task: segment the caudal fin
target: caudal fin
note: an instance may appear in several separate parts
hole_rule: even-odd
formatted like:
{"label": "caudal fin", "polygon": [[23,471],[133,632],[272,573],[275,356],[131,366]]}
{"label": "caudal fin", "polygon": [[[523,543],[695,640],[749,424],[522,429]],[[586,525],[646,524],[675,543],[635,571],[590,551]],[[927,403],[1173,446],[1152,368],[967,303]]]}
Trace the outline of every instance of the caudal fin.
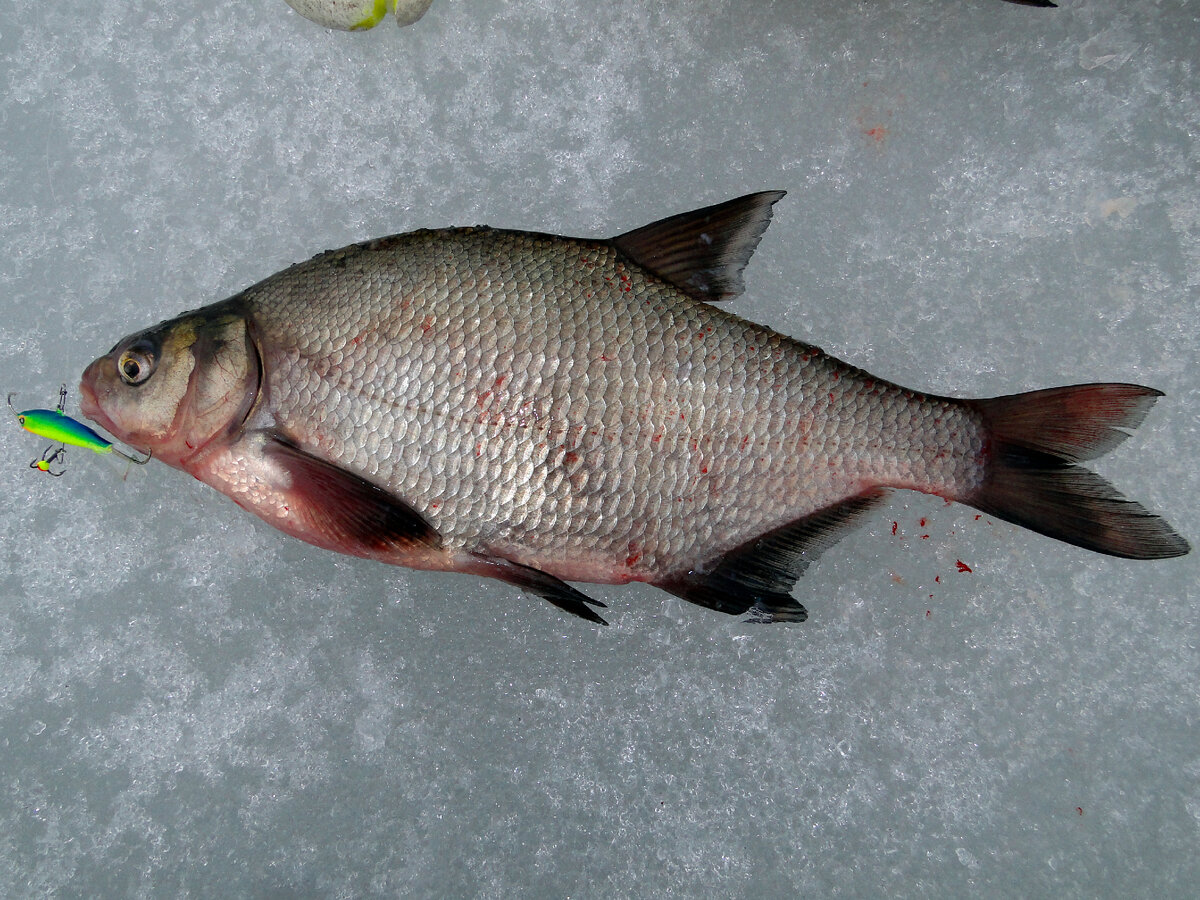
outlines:
{"label": "caudal fin", "polygon": [[966,502],[987,513],[1072,544],[1111,555],[1136,559],[1160,559],[1185,555],[1191,548],[1162,518],[1120,495],[1107,481],[1076,463],[1104,454],[1129,436],[1129,431],[1141,423],[1162,392],[1133,384],[1089,384],[1049,389],[972,402],[988,431],[988,460],[984,483]]}

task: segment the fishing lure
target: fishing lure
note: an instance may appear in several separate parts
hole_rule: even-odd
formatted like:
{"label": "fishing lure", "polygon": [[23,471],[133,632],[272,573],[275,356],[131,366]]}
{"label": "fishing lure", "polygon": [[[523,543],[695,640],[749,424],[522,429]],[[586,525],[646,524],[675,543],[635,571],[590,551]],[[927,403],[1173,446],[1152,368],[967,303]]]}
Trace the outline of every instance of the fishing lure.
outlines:
{"label": "fishing lure", "polygon": [[30,463],[31,467],[58,477],[63,471],[53,471],[52,465],[65,465],[65,445],[82,447],[101,454],[115,454],[134,464],[143,465],[151,459],[149,452],[143,460],[117,449],[111,441],[107,441],[89,427],[65,414],[66,389],[64,384],[60,389],[59,403],[56,409],[33,409],[17,411],[12,402],[13,393],[8,394],[7,402],[21,427],[34,434],[54,442],[39,458]]}

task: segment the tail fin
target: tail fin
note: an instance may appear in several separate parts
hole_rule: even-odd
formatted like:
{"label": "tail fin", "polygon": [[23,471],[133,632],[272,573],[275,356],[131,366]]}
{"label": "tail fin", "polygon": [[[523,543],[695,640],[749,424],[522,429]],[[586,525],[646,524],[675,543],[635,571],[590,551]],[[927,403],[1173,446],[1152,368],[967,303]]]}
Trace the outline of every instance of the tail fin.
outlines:
{"label": "tail fin", "polygon": [[1185,555],[1191,548],[1163,519],[1121,496],[1106,480],[1075,463],[1102,455],[1129,436],[1129,430],[1140,424],[1162,392],[1133,384],[1090,384],[1057,388],[970,402],[982,417],[988,436],[988,461],[983,484],[966,502],[989,514],[1074,545],[1116,556],[1137,559],[1159,559]]}

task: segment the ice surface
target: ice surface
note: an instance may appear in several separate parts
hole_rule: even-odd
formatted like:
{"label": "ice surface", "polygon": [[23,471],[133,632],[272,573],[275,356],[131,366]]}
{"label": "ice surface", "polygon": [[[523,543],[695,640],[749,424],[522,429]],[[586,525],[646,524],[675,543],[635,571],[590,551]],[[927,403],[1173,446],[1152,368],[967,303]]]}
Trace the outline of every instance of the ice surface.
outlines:
{"label": "ice surface", "polygon": [[[3,432],[0,597],[0,896],[157,896],[1192,896],[1200,870],[1197,556],[1148,565],[1093,556],[919,495],[899,495],[811,570],[796,591],[813,615],[802,627],[751,628],[641,588],[596,589],[614,625],[598,630],[494,581],[410,573],[320,553],[268,529],[213,492],[158,464],[134,473],[74,450],[66,478],[51,479],[25,468],[42,445],[13,426]],[[1054,11],[990,1],[845,3],[750,0],[471,0],[437,3],[416,27],[347,34],[322,31],[277,1],[138,4],[101,0],[78,8],[29,2],[0,8],[0,388],[41,406],[124,333],[221,297],[321,249],[413,227],[478,223],[603,236],[756,189],[787,188],[734,309],[899,382],[939,391],[979,396],[1090,379],[1143,381],[1168,393],[1144,426],[1100,469],[1198,542],[1200,220],[1200,24],[1195,3],[1066,0]]]}

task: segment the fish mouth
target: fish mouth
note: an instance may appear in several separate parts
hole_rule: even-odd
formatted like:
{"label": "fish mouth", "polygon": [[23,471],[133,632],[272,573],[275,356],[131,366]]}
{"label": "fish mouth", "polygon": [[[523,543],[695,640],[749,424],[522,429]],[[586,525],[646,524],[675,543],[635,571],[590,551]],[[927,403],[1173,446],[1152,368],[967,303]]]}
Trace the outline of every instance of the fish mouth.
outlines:
{"label": "fish mouth", "polygon": [[99,397],[95,385],[101,374],[100,369],[108,357],[103,357],[92,362],[85,370],[81,378],[79,386],[80,396],[80,409],[83,416],[96,423],[109,432],[115,434],[112,422],[103,411],[99,404]]}

